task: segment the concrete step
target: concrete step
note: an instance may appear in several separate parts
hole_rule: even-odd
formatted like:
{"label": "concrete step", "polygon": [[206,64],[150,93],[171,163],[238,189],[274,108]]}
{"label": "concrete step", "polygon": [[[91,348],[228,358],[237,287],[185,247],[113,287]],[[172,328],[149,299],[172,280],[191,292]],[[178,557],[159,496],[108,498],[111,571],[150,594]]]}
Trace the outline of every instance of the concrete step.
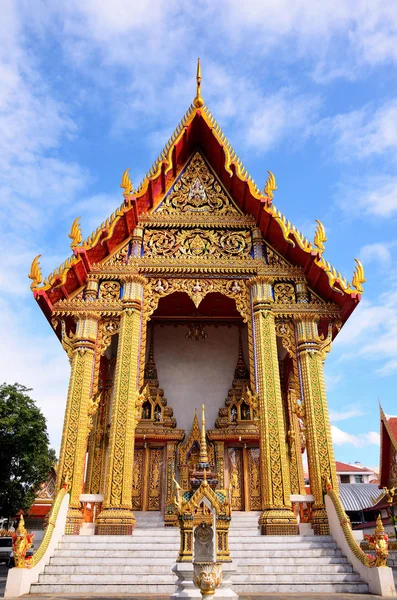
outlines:
{"label": "concrete step", "polygon": [[116,544],[108,542],[108,543],[105,542],[93,544],[82,544],[66,542],[61,542],[58,547],[58,551],[69,550],[74,550],[78,552],[97,550],[105,550],[117,552],[127,550],[138,550],[142,549],[149,550],[154,550],[171,551],[180,549],[178,541],[177,542],[159,539],[155,544],[153,541],[139,541]]}
{"label": "concrete step", "polygon": [[91,583],[96,584],[102,583],[106,585],[123,583],[124,584],[150,583],[155,584],[161,583],[166,584],[175,584],[176,578],[170,570],[169,574],[163,574],[159,575],[155,573],[132,574],[114,573],[116,574],[106,573],[93,573],[75,574],[71,573],[63,574],[48,574],[44,573],[39,576],[39,583],[48,584],[58,584],[63,583],[78,584],[82,583],[87,584]]}
{"label": "concrete step", "polygon": [[335,556],[317,556],[312,558],[297,556],[290,556],[279,558],[273,556],[269,557],[239,558],[238,561],[238,569],[248,568],[256,566],[261,566],[265,567],[270,566],[278,567],[287,565],[299,567],[307,565],[321,566],[322,565],[349,565],[347,559],[342,554]]}
{"label": "concrete step", "polygon": [[[291,551],[285,550],[280,550],[276,551],[270,550],[250,550],[242,551],[235,549],[230,551],[233,559],[238,559],[240,564],[241,559],[260,558],[283,558],[292,557],[295,555]],[[310,549],[312,550],[300,551],[295,554],[296,557],[304,557],[309,558],[329,556],[342,556],[341,550],[319,549]]]}
{"label": "concrete step", "polygon": [[[116,556],[120,558],[138,557],[145,558],[149,558],[156,557],[160,558],[165,556],[165,552],[162,550],[124,550],[120,551],[108,550],[88,550],[79,552],[75,550],[60,550],[56,549],[53,556],[69,557],[73,557],[79,560],[84,557],[111,558]],[[168,551],[167,550],[170,561],[176,560],[176,550]]]}
{"label": "concrete step", "polygon": [[304,584],[291,582],[287,584],[251,583],[245,583],[233,584],[233,589],[240,594],[245,594],[254,592],[259,593],[286,593],[291,594],[302,593],[306,594],[311,593],[321,595],[327,593],[356,594],[368,594],[368,584],[358,583],[331,583],[320,581]]}
{"label": "concrete step", "polygon": [[148,583],[130,584],[118,584],[112,583],[106,584],[102,583],[88,584],[84,583],[76,584],[77,583],[69,584],[62,583],[52,584],[32,584],[30,594],[79,594],[83,595],[90,594],[95,594],[117,596],[121,594],[127,594],[135,596],[137,594],[161,594],[166,595],[175,592],[175,584],[163,583],[152,584]]}
{"label": "concrete step", "polygon": [[82,575],[91,574],[134,574],[138,575],[147,574],[162,574],[171,575],[170,561],[168,559],[167,563],[161,564],[154,564],[150,565],[144,564],[121,565],[121,564],[98,564],[92,565],[83,564],[73,565],[57,565],[51,564],[46,566],[44,573],[46,575],[67,575],[78,574]]}
{"label": "concrete step", "polygon": [[112,566],[116,566],[120,569],[120,566],[135,565],[139,566],[143,564],[150,565],[166,566],[169,570],[175,562],[176,556],[173,564],[170,556],[148,557],[143,561],[141,556],[131,557],[122,557],[112,554],[112,556],[100,558],[96,557],[89,557],[86,555],[76,558],[75,555],[68,557],[63,556],[63,555],[51,557],[49,565],[53,565],[62,566],[91,565],[95,566],[100,564],[102,569],[106,569]]}
{"label": "concrete step", "polygon": [[[255,547],[259,550],[279,550],[284,547],[284,546],[270,542],[265,542],[259,539],[258,541],[247,541],[243,538],[240,540],[229,540],[229,548],[237,548],[246,549]],[[302,542],[301,544],[295,545],[290,545],[290,550],[293,551],[298,549],[304,551],[302,550],[319,549],[333,549],[337,548],[337,544],[334,542],[319,543],[313,542]]]}
{"label": "concrete step", "polygon": [[[287,584],[292,581],[294,585],[300,583],[304,584],[308,583],[308,579],[305,573],[298,574],[294,573],[293,576],[280,572],[276,574],[260,574],[238,573],[234,574],[233,579],[233,583],[242,583],[246,582],[251,584],[255,583],[259,583],[267,585],[272,584]],[[321,573],[315,578],[315,583],[332,583],[332,584],[345,582],[352,583],[360,583],[360,578],[358,574],[354,573],[337,573],[329,574]]]}
{"label": "concrete step", "polygon": [[245,565],[238,564],[238,574],[261,575],[259,574],[266,575],[289,574],[294,576],[297,574],[316,575],[321,574],[346,573],[354,573],[351,565],[344,563],[334,565],[330,564],[326,565],[311,564],[305,565],[251,565],[253,564]]}

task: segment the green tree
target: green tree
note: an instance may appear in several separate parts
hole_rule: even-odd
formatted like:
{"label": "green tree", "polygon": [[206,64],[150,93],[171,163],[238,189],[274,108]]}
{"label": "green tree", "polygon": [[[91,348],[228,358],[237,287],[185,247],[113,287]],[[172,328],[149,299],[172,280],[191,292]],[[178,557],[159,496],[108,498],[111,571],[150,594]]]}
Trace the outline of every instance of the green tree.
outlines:
{"label": "green tree", "polygon": [[4,383],[0,386],[0,517],[13,518],[20,509],[28,510],[35,498],[35,491],[41,483],[47,479],[51,467],[56,459],[54,450],[50,448],[45,417],[28,394],[31,390],[20,384],[8,385]]}

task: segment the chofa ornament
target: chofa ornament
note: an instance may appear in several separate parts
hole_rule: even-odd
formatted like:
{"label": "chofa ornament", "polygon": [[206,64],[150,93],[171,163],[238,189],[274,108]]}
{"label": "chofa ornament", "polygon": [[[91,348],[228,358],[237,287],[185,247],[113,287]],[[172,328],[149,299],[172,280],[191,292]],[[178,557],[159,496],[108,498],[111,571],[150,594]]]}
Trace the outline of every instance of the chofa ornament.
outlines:
{"label": "chofa ornament", "polygon": [[194,583],[197,588],[199,588],[203,599],[214,595],[216,590],[222,584],[222,567],[221,563],[209,562],[207,563],[193,563],[194,571]]}

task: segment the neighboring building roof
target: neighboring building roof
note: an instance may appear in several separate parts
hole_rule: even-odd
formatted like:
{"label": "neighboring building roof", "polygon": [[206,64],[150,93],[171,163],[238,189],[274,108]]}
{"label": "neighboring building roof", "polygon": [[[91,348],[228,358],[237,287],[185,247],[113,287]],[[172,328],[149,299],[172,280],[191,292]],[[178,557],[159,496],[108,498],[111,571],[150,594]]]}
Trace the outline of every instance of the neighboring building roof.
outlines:
{"label": "neighboring building roof", "polygon": [[359,467],[341,462],[336,460],[335,465],[336,463],[336,469],[337,473],[341,473],[345,474],[350,473],[356,474],[359,473],[366,474],[370,473],[374,473],[374,471],[365,467]]}
{"label": "neighboring building roof", "polygon": [[[211,165],[222,184],[242,211],[253,216],[254,222],[261,230],[266,241],[289,262],[302,268],[310,287],[327,302],[333,302],[341,307],[341,320],[346,321],[360,300],[363,290],[364,274],[362,264],[358,260],[352,281],[348,282],[334,267],[323,258],[323,239],[325,234],[320,226],[313,242],[306,239],[272,203],[272,198],[257,187],[209,110],[206,106],[192,104],[151,169],[137,190],[132,190],[131,182],[124,194],[125,200],[117,210],[86,240],[73,245],[73,254],[43,282],[37,256],[33,262],[30,275],[34,296],[50,322],[54,303],[66,298],[78,291],[84,284],[93,264],[100,262],[115,252],[132,234],[141,214],[157,208],[185,166],[193,151],[200,148]],[[75,238],[82,237],[78,229]],[[333,335],[338,334],[335,326]]]}
{"label": "neighboring building roof", "polygon": [[343,484],[339,486],[340,496],[343,506],[346,511],[360,511],[369,507],[373,507],[373,502],[379,495],[379,487],[375,484],[369,483],[367,484]]}

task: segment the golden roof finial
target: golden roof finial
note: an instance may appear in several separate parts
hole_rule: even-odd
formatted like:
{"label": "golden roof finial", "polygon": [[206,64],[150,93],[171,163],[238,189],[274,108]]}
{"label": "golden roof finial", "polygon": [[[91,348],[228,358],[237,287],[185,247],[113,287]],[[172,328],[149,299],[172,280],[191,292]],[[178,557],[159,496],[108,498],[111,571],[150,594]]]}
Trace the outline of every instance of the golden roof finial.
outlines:
{"label": "golden roof finial", "polygon": [[80,217],[77,217],[73,222],[71,228],[71,230],[68,236],[72,241],[71,242],[70,247],[73,251],[82,241],[82,236],[80,224]]}
{"label": "golden roof finial", "polygon": [[197,66],[196,83],[197,81],[196,92],[196,96],[193,101],[193,105],[197,108],[201,108],[205,104],[204,100],[201,95],[201,82],[202,78],[201,73],[201,69],[200,58],[198,58]]}
{"label": "golden roof finial", "polygon": [[42,255],[37,255],[33,260],[31,266],[30,272],[28,276],[32,281],[30,288],[33,291],[41,284],[42,280],[42,276],[40,266],[39,259]]}
{"label": "golden roof finial", "polygon": [[120,187],[124,189],[123,196],[125,197],[133,192],[133,187],[131,179],[129,174],[130,168],[129,168],[124,171],[124,172],[122,176],[122,180],[120,186]]}
{"label": "golden roof finial", "polygon": [[207,448],[206,439],[205,418],[205,406],[206,405],[202,404],[202,429],[201,433],[200,450],[200,458],[199,462],[202,463],[208,463],[208,459]]}
{"label": "golden roof finial", "polygon": [[355,258],[356,265],[352,280],[352,284],[353,286],[360,295],[364,292],[363,286],[362,284],[366,282],[366,280],[364,274],[364,269],[362,264],[359,260]]}
{"label": "golden roof finial", "polygon": [[271,171],[267,171],[269,176],[268,177],[265,184],[264,191],[265,194],[267,198],[271,201],[273,200],[274,196],[273,192],[278,189],[276,183],[275,177],[273,173]]}
{"label": "golden roof finial", "polygon": [[325,248],[325,243],[327,239],[325,232],[325,228],[321,222],[322,221],[316,220],[317,224],[317,226],[314,237],[314,244],[321,254],[324,252]]}

